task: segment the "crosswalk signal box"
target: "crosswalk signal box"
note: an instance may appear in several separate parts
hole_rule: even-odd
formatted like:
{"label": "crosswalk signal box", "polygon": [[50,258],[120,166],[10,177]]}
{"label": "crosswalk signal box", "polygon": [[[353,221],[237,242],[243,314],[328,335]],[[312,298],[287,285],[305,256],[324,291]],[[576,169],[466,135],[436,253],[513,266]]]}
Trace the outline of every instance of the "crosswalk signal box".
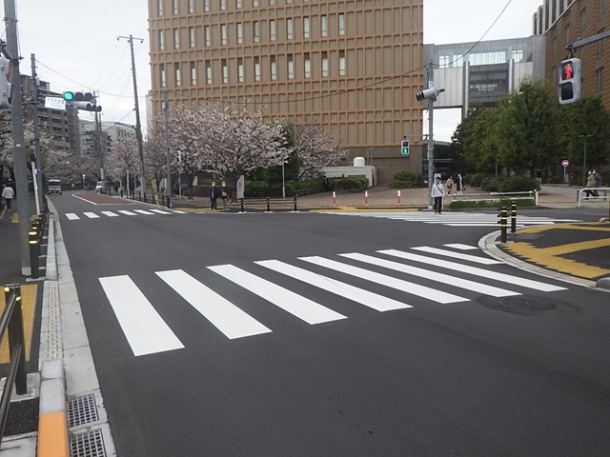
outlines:
{"label": "crosswalk signal box", "polygon": [[404,155],[409,155],[409,141],[407,140],[402,140],[401,143],[401,154]]}

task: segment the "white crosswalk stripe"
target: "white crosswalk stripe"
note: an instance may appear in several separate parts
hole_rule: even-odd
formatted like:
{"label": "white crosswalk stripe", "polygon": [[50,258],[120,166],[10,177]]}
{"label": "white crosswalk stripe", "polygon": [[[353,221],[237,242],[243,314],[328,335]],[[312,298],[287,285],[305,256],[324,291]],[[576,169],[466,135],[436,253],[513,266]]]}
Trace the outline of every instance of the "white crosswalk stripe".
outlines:
{"label": "white crosswalk stripe", "polygon": [[[444,212],[441,215],[428,212],[416,212],[333,212],[329,214],[397,220],[409,222],[417,222],[450,226],[477,227],[499,227],[497,214],[469,212]],[[518,227],[537,225],[551,225],[559,223],[568,223],[581,222],[581,220],[552,218],[522,215],[518,214],[516,223]]]}
{"label": "white crosswalk stripe", "polygon": [[[335,301],[325,295],[337,296],[377,312],[384,312],[413,309],[429,305],[467,303],[481,295],[496,297],[516,296],[528,289],[544,292],[562,291],[566,288],[500,272],[497,263],[484,264],[486,257],[468,254],[462,251],[475,251],[470,245],[444,245],[445,249],[423,246],[414,247],[407,251],[391,249],[381,250],[372,255],[357,252],[337,254],[347,262],[339,262],[329,257],[311,256],[294,259],[299,266],[277,260],[254,261],[248,269],[229,264],[206,267],[208,270],[225,278],[227,282],[214,282],[214,289],[182,270],[156,271],[156,276],[187,302],[221,333],[230,340],[271,333],[272,329],[243,310],[239,303],[233,303],[222,295],[226,287],[239,286],[273,306],[259,312],[285,312],[311,325],[326,323],[348,319],[350,308],[344,308],[343,314],[332,309]],[[129,276],[116,276],[99,279],[132,352],[136,356],[180,349],[185,347]],[[318,290],[315,301],[291,289],[291,281],[303,287],[312,286]],[[366,281],[381,285],[382,292],[375,292],[350,284],[350,280],[359,284]],[[428,284],[435,283],[437,287],[428,287],[414,281],[417,277]],[[307,268],[328,270],[330,275],[323,275]],[[410,297],[419,297],[415,305],[407,304]],[[441,289],[462,290],[459,296]],[[379,273],[380,269],[390,270],[394,276]],[[260,301],[248,302],[248,306],[260,305]],[[497,283],[509,284],[508,288],[498,287]],[[400,290],[400,296],[390,290]],[[450,256],[454,261],[442,260]],[[366,267],[355,266],[354,261]],[[475,267],[476,263],[486,266]]]}
{"label": "white crosswalk stripe", "polygon": [[[134,209],[133,211],[125,210],[107,211],[109,210],[100,211],[100,214],[107,217],[118,217],[122,215],[126,216],[149,215],[161,215],[184,214],[188,213],[184,211],[174,210],[171,211],[156,209],[145,210],[141,209]],[[99,219],[102,217],[95,212],[87,212],[89,211],[81,213],[88,219]],[[65,215],[67,219],[71,221],[76,220],[81,220],[81,217],[75,213],[66,213]]]}
{"label": "white crosswalk stripe", "polygon": [[111,211],[101,211],[101,213],[109,217],[118,217],[119,215]]}
{"label": "white crosswalk stripe", "polygon": [[66,218],[67,216],[68,220],[79,220],[80,218],[79,216],[74,213],[66,213]]}
{"label": "white crosswalk stripe", "polygon": [[89,218],[91,219],[100,218],[100,216],[95,213],[91,212],[84,212],[83,214]]}
{"label": "white crosswalk stripe", "polygon": [[137,213],[145,215],[154,215],[154,213],[152,212],[140,209],[135,209],[134,211]]}

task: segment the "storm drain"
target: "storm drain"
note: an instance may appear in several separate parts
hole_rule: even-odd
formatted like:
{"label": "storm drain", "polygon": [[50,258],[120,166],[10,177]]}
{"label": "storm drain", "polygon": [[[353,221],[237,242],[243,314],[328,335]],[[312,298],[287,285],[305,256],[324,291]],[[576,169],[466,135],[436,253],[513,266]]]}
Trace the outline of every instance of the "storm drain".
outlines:
{"label": "storm drain", "polygon": [[71,457],[106,457],[102,433],[101,429],[97,429],[85,433],[73,435],[70,440],[71,450]]}
{"label": "storm drain", "polygon": [[98,421],[99,420],[97,408],[94,394],[87,394],[89,395],[79,396],[68,402],[68,415],[69,427],[74,427]]}

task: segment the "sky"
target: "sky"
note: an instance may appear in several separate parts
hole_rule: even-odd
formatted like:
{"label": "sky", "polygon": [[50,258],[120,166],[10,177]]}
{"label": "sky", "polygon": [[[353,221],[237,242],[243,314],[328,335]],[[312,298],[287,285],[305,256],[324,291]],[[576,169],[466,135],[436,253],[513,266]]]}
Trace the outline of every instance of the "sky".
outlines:
{"label": "sky", "polygon": [[[31,74],[31,54],[35,54],[39,79],[51,83],[51,91],[57,92],[85,90],[98,92],[98,104],[102,106],[103,120],[135,124],[134,97],[129,44],[123,37],[133,36],[141,125],[146,126],[146,113],[145,96],[152,86],[149,63],[148,0],[3,0],[15,1],[18,21],[19,47],[22,59],[20,69],[22,74]],[[439,44],[468,42],[530,36],[532,16],[543,0],[424,0],[424,44]],[[459,121],[459,110],[435,110],[435,138],[448,142]],[[93,118],[89,113],[80,111],[81,119]],[[485,34],[506,6],[505,11],[495,25]],[[2,32],[2,39],[6,41],[6,33]]]}

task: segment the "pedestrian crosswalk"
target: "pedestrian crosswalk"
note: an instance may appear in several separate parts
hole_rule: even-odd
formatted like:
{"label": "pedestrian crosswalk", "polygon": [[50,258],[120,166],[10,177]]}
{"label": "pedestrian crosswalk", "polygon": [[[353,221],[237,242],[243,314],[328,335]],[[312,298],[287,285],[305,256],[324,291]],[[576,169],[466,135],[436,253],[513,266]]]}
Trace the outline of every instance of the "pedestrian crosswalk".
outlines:
{"label": "pedestrian crosswalk", "polygon": [[[420,246],[405,250],[387,249],[369,253],[352,252],[329,256],[307,256],[297,258],[290,262],[275,260],[254,261],[251,265],[239,266],[228,264],[209,266],[205,269],[227,280],[206,285],[200,279],[181,269],[156,271],[154,276],[167,285],[175,294],[176,301],[182,299],[218,330],[218,336],[223,335],[230,340],[274,332],[269,322],[260,322],[244,310],[244,303],[233,303],[224,296],[235,296],[227,288],[238,287],[270,304],[272,312],[287,313],[297,319],[310,325],[328,324],[349,318],[349,312],[333,309],[333,297],[340,296],[357,306],[361,305],[374,312],[389,312],[427,306],[466,304],[482,295],[497,297],[517,296],[531,291],[552,292],[566,289],[551,283],[529,279],[501,272],[501,262],[482,256],[476,247],[462,244],[447,244],[442,247]],[[147,296],[128,275],[98,278],[133,354],[137,356],[182,349],[186,347],[156,309],[153,296]],[[323,299],[314,300],[298,293],[286,284],[295,284],[293,280],[314,288]],[[373,290],[367,290],[366,283],[374,283]],[[148,284],[143,290],[151,290]]]}
{"label": "pedestrian crosswalk", "polygon": [[[436,214],[429,212],[334,212],[329,214],[398,220],[409,222],[417,222],[450,226],[477,227],[499,227],[498,223],[499,219],[496,214],[473,212],[444,212],[441,214]],[[537,225],[551,225],[559,223],[566,223],[583,222],[579,220],[569,219],[562,219],[524,215],[518,214],[516,222],[517,227]],[[508,222],[510,225],[510,217]]]}
{"label": "pedestrian crosswalk", "polygon": [[95,212],[84,212],[80,215],[76,213],[65,213],[66,218],[71,221],[85,219],[99,219],[103,217],[135,216],[142,215],[148,216],[155,215],[187,214],[185,211],[175,210],[171,210],[151,209],[147,210],[141,209],[133,209],[135,210],[100,211],[99,214]]}

